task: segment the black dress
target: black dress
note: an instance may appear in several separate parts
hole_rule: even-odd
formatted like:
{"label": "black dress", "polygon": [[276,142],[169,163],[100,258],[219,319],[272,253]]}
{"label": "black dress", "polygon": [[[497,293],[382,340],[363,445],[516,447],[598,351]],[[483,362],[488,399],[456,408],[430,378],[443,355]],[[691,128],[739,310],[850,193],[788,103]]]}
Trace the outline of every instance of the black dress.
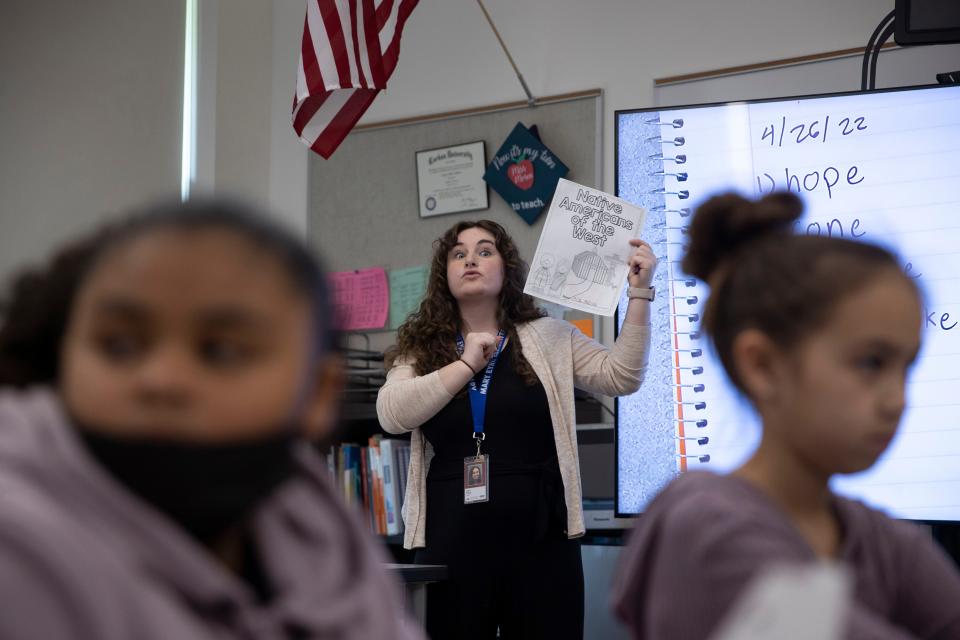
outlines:
{"label": "black dress", "polygon": [[427,609],[427,630],[432,640],[491,638],[516,638],[582,639],[583,630],[583,577],[579,541],[566,538],[566,509],[548,403],[542,384],[527,385],[513,369],[509,342],[502,351],[488,389],[483,452],[490,455],[490,501],[467,505],[463,503],[463,459],[476,453],[468,393],[459,394],[421,428],[434,450],[427,478],[426,548],[416,553],[417,563],[448,565],[448,580],[428,586]]}

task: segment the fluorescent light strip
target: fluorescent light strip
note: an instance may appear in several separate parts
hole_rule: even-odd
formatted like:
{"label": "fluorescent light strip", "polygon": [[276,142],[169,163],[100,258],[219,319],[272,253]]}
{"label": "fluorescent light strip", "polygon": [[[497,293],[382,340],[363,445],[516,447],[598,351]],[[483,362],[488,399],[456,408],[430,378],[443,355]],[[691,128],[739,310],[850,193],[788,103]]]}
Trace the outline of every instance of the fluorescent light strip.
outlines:
{"label": "fluorescent light strip", "polygon": [[185,29],[183,110],[182,143],[181,199],[185,201],[189,198],[191,186],[195,181],[196,173],[196,110],[197,52],[198,32],[197,28],[198,0],[186,0],[185,6],[186,12]]}

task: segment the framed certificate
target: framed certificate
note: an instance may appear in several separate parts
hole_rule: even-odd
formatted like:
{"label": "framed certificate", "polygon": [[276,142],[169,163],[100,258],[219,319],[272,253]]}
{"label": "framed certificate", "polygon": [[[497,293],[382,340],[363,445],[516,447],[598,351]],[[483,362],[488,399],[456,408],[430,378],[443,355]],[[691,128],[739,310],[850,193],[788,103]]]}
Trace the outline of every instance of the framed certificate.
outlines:
{"label": "framed certificate", "polygon": [[420,218],[485,209],[489,207],[487,185],[483,178],[486,167],[485,144],[482,140],[464,144],[427,150],[416,152],[419,210]]}

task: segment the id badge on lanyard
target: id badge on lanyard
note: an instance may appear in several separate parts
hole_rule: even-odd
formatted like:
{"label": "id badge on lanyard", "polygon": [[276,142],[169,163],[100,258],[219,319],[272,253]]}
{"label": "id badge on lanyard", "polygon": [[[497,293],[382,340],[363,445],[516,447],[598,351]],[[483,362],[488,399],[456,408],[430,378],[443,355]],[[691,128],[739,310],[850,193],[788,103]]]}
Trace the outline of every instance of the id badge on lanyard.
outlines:
{"label": "id badge on lanyard", "polygon": [[[473,434],[477,447],[476,455],[465,458],[463,479],[464,495],[464,504],[487,502],[490,498],[489,465],[489,455],[481,453],[481,445],[485,438],[484,425],[487,396],[493,372],[505,341],[505,332],[501,330],[497,333],[498,343],[497,350],[488,363],[479,387],[472,377],[468,384],[468,390],[473,422]],[[458,335],[457,340],[458,352],[462,354],[464,347],[463,338]]]}

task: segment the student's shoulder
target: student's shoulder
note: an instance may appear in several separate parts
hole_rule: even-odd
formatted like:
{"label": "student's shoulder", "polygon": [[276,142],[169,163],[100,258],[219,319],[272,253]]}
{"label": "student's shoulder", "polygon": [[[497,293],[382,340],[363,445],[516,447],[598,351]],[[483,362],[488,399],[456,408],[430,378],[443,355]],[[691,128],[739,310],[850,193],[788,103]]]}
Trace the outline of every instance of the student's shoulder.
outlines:
{"label": "student's shoulder", "polygon": [[[95,536],[87,535],[81,523],[75,521],[62,510],[51,507],[50,500],[41,492],[33,492],[26,487],[7,484],[0,489],[0,576],[0,599],[9,610],[18,612],[18,618],[0,622],[0,636],[5,638],[48,637],[65,638],[108,637],[100,633],[98,611],[117,604],[118,591],[107,598],[101,597],[115,582],[109,579],[109,568],[114,562],[108,549],[104,549]],[[19,625],[28,619],[32,622],[31,634],[22,635]]]}
{"label": "student's shoulder", "polygon": [[882,541],[885,550],[892,551],[897,548],[908,549],[919,543],[926,543],[930,541],[930,535],[914,523],[909,521],[895,519],[886,513],[857,500],[840,496],[834,496],[836,508],[840,514],[848,537],[852,537],[854,542],[860,544],[870,544]]}
{"label": "student's shoulder", "polygon": [[144,565],[132,565],[125,550],[114,545],[84,518],[74,517],[65,509],[51,508],[49,504],[23,495],[21,499],[0,501],[0,599],[6,611],[16,611],[14,616],[0,616],[0,638],[7,640],[32,640],[37,637],[64,640],[115,640],[134,637],[145,640],[161,637],[195,638],[197,621],[184,614],[153,586],[149,572]]}
{"label": "student's shoulder", "polygon": [[722,508],[721,505],[731,500],[732,489],[725,476],[705,471],[692,471],[682,473],[667,485],[653,500],[648,510],[648,514],[670,514],[683,513],[689,510],[713,509]]}
{"label": "student's shoulder", "polygon": [[741,479],[709,472],[696,471],[682,474],[663,490],[651,504],[641,520],[648,519],[667,535],[683,540],[692,545],[697,541],[708,547],[748,544],[750,540],[760,537],[774,539],[787,538],[783,523],[771,509],[769,502],[754,488]]}
{"label": "student's shoulder", "polygon": [[5,460],[0,468],[9,466],[11,459],[42,456],[59,436],[58,431],[63,425],[63,413],[56,395],[51,389],[44,387],[37,387],[26,389],[19,389],[0,387],[0,455]]}
{"label": "student's shoulder", "polygon": [[[952,629],[960,632],[960,618],[957,614],[956,603],[960,595],[960,576],[954,562],[928,531],[913,522],[895,519],[880,511],[855,500],[836,498],[836,508],[840,515],[845,535],[842,548],[843,559],[859,574],[869,577],[869,581],[887,597],[897,603],[898,610],[907,618],[926,625],[925,616],[933,610],[951,610]],[[924,633],[917,636],[932,637],[936,634]],[[937,637],[960,637],[948,634]]]}
{"label": "student's shoulder", "polygon": [[53,391],[38,388],[24,391],[0,389],[0,567],[0,575],[13,566],[69,581],[71,574],[81,575],[84,570],[95,569],[110,552],[100,541],[69,496],[69,482],[58,475],[57,470],[61,461],[53,454],[64,446],[65,427],[58,402]]}
{"label": "student's shoulder", "polygon": [[734,482],[730,476],[704,471],[690,471],[681,474],[666,486],[654,500],[652,504],[652,508],[674,509],[683,505],[693,505],[699,508],[704,508],[724,510],[732,503],[741,501],[743,490],[739,482]]}
{"label": "student's shoulder", "polygon": [[96,557],[101,554],[96,535],[90,531],[84,520],[75,516],[69,505],[55,497],[49,490],[37,486],[30,475],[19,475],[8,469],[0,474],[0,553],[5,558],[17,557],[27,564],[44,564],[49,570],[61,562],[65,568],[97,562]]}

